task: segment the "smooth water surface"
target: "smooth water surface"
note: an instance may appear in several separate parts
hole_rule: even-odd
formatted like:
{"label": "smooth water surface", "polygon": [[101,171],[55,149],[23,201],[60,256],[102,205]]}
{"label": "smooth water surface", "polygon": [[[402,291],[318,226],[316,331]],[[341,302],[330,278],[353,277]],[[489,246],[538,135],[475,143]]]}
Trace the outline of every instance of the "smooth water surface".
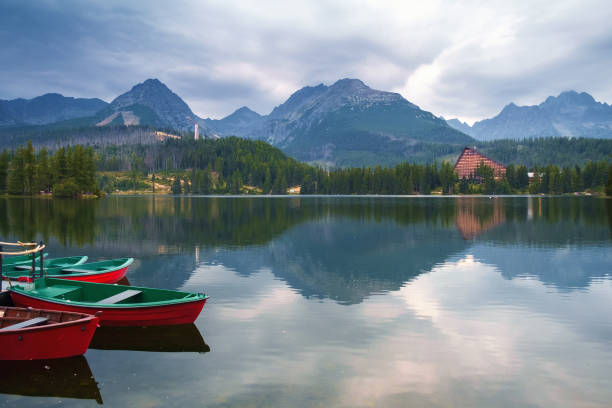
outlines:
{"label": "smooth water surface", "polygon": [[0,231],[2,240],[44,239],[52,256],[88,254],[91,260],[130,256],[137,259],[126,275],[130,284],[202,292],[211,296],[195,325],[172,328],[100,329],[85,357],[46,362],[0,363],[0,406],[97,406],[164,407],[169,406],[248,407],[364,407],[447,406],[494,407],[608,407],[612,402],[612,200],[580,197],[459,198],[455,197],[289,197],[285,198],[175,197],[111,197],[95,201],[0,199]]}

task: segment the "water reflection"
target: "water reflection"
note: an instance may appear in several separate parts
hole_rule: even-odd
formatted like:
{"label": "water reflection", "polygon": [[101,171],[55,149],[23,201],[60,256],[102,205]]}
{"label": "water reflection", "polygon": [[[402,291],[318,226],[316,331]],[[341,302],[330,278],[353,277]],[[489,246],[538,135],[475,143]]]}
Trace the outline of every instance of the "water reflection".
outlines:
{"label": "water reflection", "polygon": [[[23,361],[0,361],[0,370],[3,374],[0,383],[0,393],[21,396],[28,396],[85,399],[95,400],[99,404],[103,403],[98,386],[85,357],[79,356],[70,358],[47,360]],[[16,397],[13,401],[16,406],[27,406],[26,402]]]}
{"label": "water reflection", "polygon": [[205,353],[210,351],[210,347],[205,342],[198,328],[193,324],[186,325],[166,326],[136,327],[102,327],[98,328],[90,344],[90,348],[104,350],[123,350],[142,351],[165,352],[196,352]]}
{"label": "water reflection", "polygon": [[612,240],[612,199],[608,199],[606,204],[607,206],[608,221],[610,230],[610,237]]}
{"label": "water reflection", "polygon": [[93,258],[129,256],[138,258],[128,274],[133,283],[165,288],[180,288],[187,282],[200,264],[223,264],[246,276],[266,268],[308,297],[333,299],[345,304],[357,303],[373,294],[397,289],[424,271],[473,246],[483,260],[498,265],[505,277],[533,276],[564,289],[583,287],[593,279],[604,277],[606,272],[587,260],[602,261],[600,252],[594,258],[575,256],[565,262],[549,263],[560,257],[540,256],[545,253],[561,254],[568,245],[591,246],[609,245],[611,201],[584,197],[549,198],[537,197],[498,198],[476,197],[442,198],[350,198],[324,197],[256,198],[195,197],[110,197],[103,200],[82,201],[37,199],[0,199],[0,229],[5,237],[16,239],[44,239],[54,247],[54,256],[73,253],[76,247]]}
{"label": "water reflection", "polygon": [[[39,200],[26,205],[45,214],[28,221],[36,224],[26,228],[4,219],[2,232],[12,238],[29,231],[37,237],[48,233],[53,257],[84,252],[92,258],[134,256],[138,259],[127,272],[131,284],[205,292],[213,295],[193,327],[155,333],[140,328],[100,330],[86,356],[95,372],[106,403],[112,406],[381,406],[608,406],[612,396],[608,372],[612,369],[612,319],[612,281],[609,274],[612,263],[612,201],[603,199],[527,197],[489,199],[472,197],[452,198],[234,198],[110,197],[80,210],[87,232],[58,228],[69,202]],[[48,399],[24,398],[23,405],[48,406]],[[7,215],[20,214],[14,202],[1,205]],[[63,401],[68,405],[81,406],[89,401]],[[0,396],[0,401],[13,402],[12,397]]]}
{"label": "water reflection", "polygon": [[482,233],[496,226],[506,222],[506,215],[504,209],[504,201],[499,199],[492,199],[491,203],[479,198],[465,197],[457,200],[457,206],[456,225],[461,234],[464,239],[469,240],[473,239]]}
{"label": "water reflection", "polygon": [[402,285],[439,263],[444,262],[448,257],[465,249],[467,245],[454,228],[439,228],[431,229],[424,225],[401,226],[387,222],[374,223],[365,228],[363,223],[347,219],[332,219],[325,221],[312,222],[295,227],[263,249],[256,247],[229,251],[203,250],[200,254],[204,265],[223,265],[247,277],[263,269],[268,270],[307,297],[328,298],[344,304],[359,303],[370,295],[399,289]]}

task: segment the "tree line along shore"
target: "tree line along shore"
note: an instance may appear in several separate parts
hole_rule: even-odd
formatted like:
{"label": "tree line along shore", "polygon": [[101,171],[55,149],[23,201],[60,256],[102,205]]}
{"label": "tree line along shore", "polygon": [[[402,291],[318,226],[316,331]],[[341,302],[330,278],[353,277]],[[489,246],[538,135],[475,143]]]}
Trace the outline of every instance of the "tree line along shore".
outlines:
{"label": "tree line along shore", "polygon": [[326,169],[294,160],[265,142],[230,137],[213,140],[169,140],[157,145],[135,146],[106,146],[96,150],[90,146],[61,147],[51,153],[43,147],[37,153],[30,142],[12,151],[3,150],[0,154],[0,194],[17,195],[51,195],[55,197],[82,197],[118,193],[227,194],[369,194],[392,195],[430,194],[565,194],[583,192],[612,195],[612,163],[608,160],[563,167],[552,164],[530,167],[508,164],[505,177],[494,177],[493,169],[482,163],[469,178],[458,178],[451,163],[447,162],[424,164],[401,163],[392,167],[362,167]]}

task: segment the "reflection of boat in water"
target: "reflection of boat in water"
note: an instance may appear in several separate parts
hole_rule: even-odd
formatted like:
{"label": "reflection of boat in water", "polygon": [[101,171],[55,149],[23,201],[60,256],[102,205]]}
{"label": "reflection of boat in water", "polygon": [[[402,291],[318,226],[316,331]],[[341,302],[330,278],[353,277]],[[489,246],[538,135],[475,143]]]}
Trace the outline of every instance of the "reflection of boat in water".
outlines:
{"label": "reflection of boat in water", "polygon": [[118,285],[128,286],[132,286],[130,282],[127,277],[123,277],[122,279],[115,283]]}
{"label": "reflection of boat in water", "polygon": [[163,326],[135,327],[101,327],[97,330],[91,343],[90,348],[106,350],[121,350],[144,351],[167,352],[209,352],[210,348],[203,339],[201,334],[195,324],[189,324],[185,325]]}
{"label": "reflection of boat in water", "polygon": [[25,361],[0,361],[0,370],[3,374],[0,383],[0,393],[25,396],[88,399],[96,400],[99,404],[103,403],[101,395],[86,358],[82,356],[60,359]]}
{"label": "reflection of boat in water", "polygon": [[10,295],[8,291],[3,290],[1,291],[0,292],[0,306],[13,306],[12,299],[11,301]]}

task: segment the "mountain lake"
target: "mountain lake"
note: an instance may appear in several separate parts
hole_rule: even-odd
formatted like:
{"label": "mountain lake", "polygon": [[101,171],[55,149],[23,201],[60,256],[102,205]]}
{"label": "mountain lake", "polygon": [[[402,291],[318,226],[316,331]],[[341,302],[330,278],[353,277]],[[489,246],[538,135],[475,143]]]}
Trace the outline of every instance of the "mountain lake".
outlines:
{"label": "mountain lake", "polygon": [[31,407],[68,406],[165,407],[169,406],[242,407],[518,407],[610,407],[612,397],[612,200],[587,197],[234,197],[112,196],[98,200],[0,198],[0,230],[4,241],[43,239],[51,256],[88,255],[93,260],[134,256],[125,284],[208,293],[210,298],[194,325],[165,328],[99,328],[86,355],[70,359],[0,363],[0,406]]}

